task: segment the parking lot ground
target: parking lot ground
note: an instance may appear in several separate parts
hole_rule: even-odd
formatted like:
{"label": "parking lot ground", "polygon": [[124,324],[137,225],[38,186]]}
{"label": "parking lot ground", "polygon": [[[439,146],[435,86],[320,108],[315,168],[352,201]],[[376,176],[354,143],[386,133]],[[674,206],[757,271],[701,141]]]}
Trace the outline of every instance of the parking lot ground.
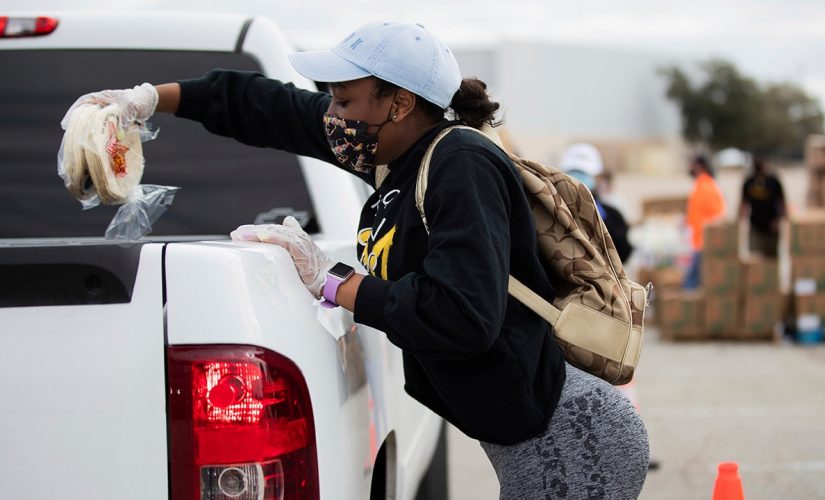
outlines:
{"label": "parking lot ground", "polygon": [[679,343],[659,341],[655,331],[651,331],[646,343],[637,378],[637,388],[642,415],[649,431],[652,456],[661,463],[661,469],[649,474],[641,499],[694,499],[711,497],[718,461],[738,461],[746,497],[750,500],[767,499],[825,499],[825,345],[804,346],[789,342],[740,343],[726,342]]}
{"label": "parking lot ground", "polygon": [[[718,462],[734,461],[739,463],[745,496],[748,500],[825,498],[825,344],[805,346],[789,342],[675,342],[660,340],[654,327],[649,326],[636,379],[638,403],[649,433],[652,458],[661,464],[658,470],[650,472],[640,498],[648,500],[711,499]],[[494,500],[498,498],[497,480],[479,445],[451,427],[449,436],[450,488],[452,499]]]}

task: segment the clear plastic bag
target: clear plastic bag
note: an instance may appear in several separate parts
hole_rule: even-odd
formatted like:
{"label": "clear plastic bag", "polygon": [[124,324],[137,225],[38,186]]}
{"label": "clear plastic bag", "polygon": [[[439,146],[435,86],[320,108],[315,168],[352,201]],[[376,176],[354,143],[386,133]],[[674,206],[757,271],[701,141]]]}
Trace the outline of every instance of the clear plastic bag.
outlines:
{"label": "clear plastic bag", "polygon": [[106,231],[105,239],[138,239],[150,233],[152,225],[171,204],[178,187],[140,184],[145,160],[142,151],[142,143],[156,138],[159,131],[148,123],[122,119],[127,105],[116,102],[102,103],[92,101],[73,105],[60,124],[65,131],[58,154],[57,170],[67,189],[81,204],[84,211],[102,204],[121,205]]}
{"label": "clear plastic bag", "polygon": [[120,207],[107,228],[105,234],[105,239],[122,240],[136,240],[150,233],[153,225],[172,203],[175,195],[179,188],[168,186],[146,185],[139,185],[134,188],[135,191],[128,201]]}

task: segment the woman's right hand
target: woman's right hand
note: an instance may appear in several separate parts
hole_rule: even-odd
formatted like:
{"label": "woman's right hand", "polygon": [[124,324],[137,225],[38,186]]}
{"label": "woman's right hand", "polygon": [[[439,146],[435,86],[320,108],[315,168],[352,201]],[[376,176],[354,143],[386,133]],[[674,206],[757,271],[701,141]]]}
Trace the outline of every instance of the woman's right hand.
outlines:
{"label": "woman's right hand", "polygon": [[309,291],[317,298],[321,298],[327,272],[334,264],[302,228],[299,222],[293,216],[287,216],[281,224],[242,225],[230,233],[231,239],[237,241],[256,241],[274,244],[280,246],[288,251],[302,280]]}
{"label": "woman's right hand", "polygon": [[64,130],[68,127],[69,118],[74,110],[81,105],[91,104],[103,107],[113,104],[118,104],[121,109],[120,123],[125,126],[137,122],[144,122],[154,114],[158,104],[158,92],[154,85],[148,83],[144,83],[131,89],[104,90],[83,95],[74,102],[62,119],[61,125]]}

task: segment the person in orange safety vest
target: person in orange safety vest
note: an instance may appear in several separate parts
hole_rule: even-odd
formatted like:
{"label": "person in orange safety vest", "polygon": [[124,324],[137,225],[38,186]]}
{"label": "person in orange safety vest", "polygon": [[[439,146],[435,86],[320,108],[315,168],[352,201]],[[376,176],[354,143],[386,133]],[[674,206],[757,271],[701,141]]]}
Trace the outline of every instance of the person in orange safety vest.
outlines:
{"label": "person in orange safety vest", "polygon": [[691,230],[691,241],[693,253],[690,265],[684,280],[683,287],[687,289],[698,288],[701,284],[701,257],[704,243],[703,238],[703,230],[705,225],[721,218],[725,212],[725,202],[721,192],[714,178],[712,169],[707,159],[701,155],[696,155],[689,167],[689,172],[695,179],[693,189],[688,199],[686,221]]}

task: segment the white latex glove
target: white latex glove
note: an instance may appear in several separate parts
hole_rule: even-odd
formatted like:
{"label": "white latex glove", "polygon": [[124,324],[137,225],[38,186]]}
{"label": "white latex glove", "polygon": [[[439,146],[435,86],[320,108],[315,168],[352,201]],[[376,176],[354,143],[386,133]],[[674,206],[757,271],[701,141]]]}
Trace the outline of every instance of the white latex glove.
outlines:
{"label": "white latex glove", "polygon": [[334,264],[314,242],[311,238],[301,227],[299,222],[293,216],[288,216],[284,220],[282,225],[271,224],[255,225],[242,225],[230,233],[231,240],[240,241],[257,241],[279,245],[288,251],[291,256],[301,278],[308,290],[317,298],[321,297],[323,286],[326,280],[326,273]]}
{"label": "white latex glove", "polygon": [[83,95],[74,102],[62,119],[61,125],[64,130],[67,128],[70,115],[78,106],[86,104],[94,104],[103,107],[113,104],[119,104],[121,111],[120,122],[123,128],[137,122],[144,122],[154,114],[157,106],[159,97],[156,88],[151,83],[144,83],[131,89],[105,90]]}

